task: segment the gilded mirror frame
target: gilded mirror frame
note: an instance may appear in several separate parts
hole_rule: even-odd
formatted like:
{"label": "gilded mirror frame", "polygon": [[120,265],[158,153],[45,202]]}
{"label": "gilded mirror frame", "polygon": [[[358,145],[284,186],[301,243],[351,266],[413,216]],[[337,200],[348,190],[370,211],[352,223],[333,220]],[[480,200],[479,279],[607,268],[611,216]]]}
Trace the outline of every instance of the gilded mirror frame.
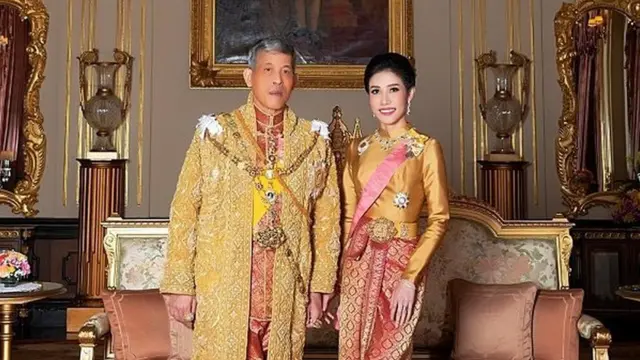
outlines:
{"label": "gilded mirror frame", "polygon": [[556,168],[560,183],[564,203],[569,209],[564,213],[569,217],[574,217],[586,214],[591,207],[598,206],[611,206],[617,202],[620,192],[611,190],[593,193],[589,193],[589,184],[574,176],[577,162],[577,133],[576,128],[577,120],[576,111],[577,95],[574,91],[574,85],[575,79],[573,67],[573,62],[576,52],[573,37],[573,31],[575,23],[590,10],[599,9],[606,9],[619,11],[633,21],[640,22],[640,0],[578,0],[576,4],[570,3],[564,3],[556,14],[554,22],[556,46],[556,62],[562,96],[562,113],[558,124],[559,128],[556,140]]}
{"label": "gilded mirror frame", "polygon": [[[214,35],[215,27],[215,8],[216,0],[191,0],[190,27],[190,85],[191,89],[208,88],[244,88],[246,85],[242,75],[246,65],[242,64],[221,64],[215,63]],[[298,76],[296,87],[310,89],[362,89],[362,77],[364,73],[365,65],[301,65],[296,65]],[[406,56],[413,61],[413,0],[388,0],[388,51],[398,52]]]}
{"label": "gilded mirror frame", "polygon": [[27,217],[35,216],[38,212],[34,205],[38,202],[38,195],[45,167],[46,142],[43,125],[43,117],[40,110],[40,91],[44,76],[47,55],[45,47],[49,28],[49,15],[42,0],[0,0],[0,4],[7,4],[18,8],[23,17],[30,22],[29,44],[27,46],[28,61],[31,66],[26,89],[24,105],[24,117],[22,127],[22,131],[24,138],[24,145],[18,156],[22,156],[24,161],[24,172],[12,191],[0,189],[0,204],[7,204],[11,207],[14,214],[22,214]]}

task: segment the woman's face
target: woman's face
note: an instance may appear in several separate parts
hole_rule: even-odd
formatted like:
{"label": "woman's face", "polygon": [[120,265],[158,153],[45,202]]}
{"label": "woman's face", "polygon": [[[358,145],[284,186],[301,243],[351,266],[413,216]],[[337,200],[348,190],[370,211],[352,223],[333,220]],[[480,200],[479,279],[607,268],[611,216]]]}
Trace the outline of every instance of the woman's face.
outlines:
{"label": "woman's face", "polygon": [[391,71],[386,70],[377,73],[370,78],[369,85],[369,103],[372,112],[381,124],[386,125],[393,125],[404,120],[407,112],[408,104],[414,96],[414,89],[407,91],[401,78]]}

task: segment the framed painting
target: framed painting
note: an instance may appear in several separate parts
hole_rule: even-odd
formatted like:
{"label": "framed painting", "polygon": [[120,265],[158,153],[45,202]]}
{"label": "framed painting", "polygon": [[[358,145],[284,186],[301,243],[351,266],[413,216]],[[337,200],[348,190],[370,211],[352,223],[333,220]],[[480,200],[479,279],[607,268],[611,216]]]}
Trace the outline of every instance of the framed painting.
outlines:
{"label": "framed painting", "polygon": [[246,87],[241,73],[246,67],[249,49],[260,39],[270,36],[282,37],[296,47],[297,56],[298,87],[317,89],[340,89],[361,88],[364,68],[371,57],[379,53],[390,51],[398,52],[413,59],[413,25],[412,0],[191,0],[190,71],[190,84],[192,88],[229,88]]}

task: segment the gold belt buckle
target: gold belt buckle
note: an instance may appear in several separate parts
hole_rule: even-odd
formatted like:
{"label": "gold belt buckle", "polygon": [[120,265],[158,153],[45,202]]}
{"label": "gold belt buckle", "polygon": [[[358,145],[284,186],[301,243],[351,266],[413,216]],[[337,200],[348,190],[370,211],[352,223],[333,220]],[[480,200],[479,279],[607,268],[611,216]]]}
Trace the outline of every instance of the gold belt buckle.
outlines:
{"label": "gold belt buckle", "polygon": [[272,249],[276,249],[283,244],[286,240],[286,235],[284,231],[281,227],[271,227],[257,233],[255,238],[257,243],[261,246],[265,248]]}
{"label": "gold belt buckle", "polygon": [[385,218],[379,218],[371,221],[367,226],[367,230],[371,240],[377,243],[383,244],[388,242],[394,238],[397,233],[397,230],[393,221]]}

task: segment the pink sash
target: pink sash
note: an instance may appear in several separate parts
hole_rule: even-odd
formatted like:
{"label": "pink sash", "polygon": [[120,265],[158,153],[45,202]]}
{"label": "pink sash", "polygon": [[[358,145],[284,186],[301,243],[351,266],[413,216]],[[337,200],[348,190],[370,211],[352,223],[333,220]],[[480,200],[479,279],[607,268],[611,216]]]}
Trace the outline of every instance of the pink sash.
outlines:
{"label": "pink sash", "polygon": [[375,202],[389,182],[393,176],[396,170],[406,159],[406,142],[402,141],[395,146],[392,150],[378,166],[373,173],[362,191],[362,195],[357,205],[352,221],[351,227],[349,233],[349,238],[352,237],[361,220],[364,215]]}

